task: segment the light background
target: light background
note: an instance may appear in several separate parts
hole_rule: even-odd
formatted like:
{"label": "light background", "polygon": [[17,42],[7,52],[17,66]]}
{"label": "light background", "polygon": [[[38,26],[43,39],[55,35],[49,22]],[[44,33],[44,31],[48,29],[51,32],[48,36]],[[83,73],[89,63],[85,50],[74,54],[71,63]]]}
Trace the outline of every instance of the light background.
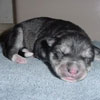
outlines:
{"label": "light background", "polygon": [[83,28],[93,40],[100,40],[100,0],[16,0],[16,6],[17,22],[20,22],[30,18],[38,17],[43,16],[48,16],[50,17],[63,19],[71,21],[75,23],[76,24],[77,24]]}

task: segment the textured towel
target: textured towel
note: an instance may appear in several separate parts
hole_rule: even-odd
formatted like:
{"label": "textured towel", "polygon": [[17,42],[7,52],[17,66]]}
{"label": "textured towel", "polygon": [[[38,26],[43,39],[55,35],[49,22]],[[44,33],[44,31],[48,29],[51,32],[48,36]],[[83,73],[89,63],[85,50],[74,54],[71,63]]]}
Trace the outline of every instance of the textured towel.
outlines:
{"label": "textured towel", "polygon": [[[2,55],[2,51],[0,49],[0,100],[100,100],[100,63],[99,61],[95,61],[93,64],[92,69],[88,74],[88,76],[83,80],[79,82],[73,83],[66,82],[57,78],[50,72],[48,68],[44,63],[37,59],[33,58],[32,57],[27,59],[29,63],[25,64],[17,64],[9,60]],[[100,43],[98,42],[94,42],[99,46],[100,46]]]}

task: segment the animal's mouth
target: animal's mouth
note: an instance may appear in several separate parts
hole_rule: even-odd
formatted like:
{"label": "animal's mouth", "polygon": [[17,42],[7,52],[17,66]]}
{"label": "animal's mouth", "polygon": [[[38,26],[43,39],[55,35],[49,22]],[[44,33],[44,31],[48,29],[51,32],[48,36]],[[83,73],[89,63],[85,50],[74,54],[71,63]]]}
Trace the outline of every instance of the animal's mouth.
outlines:
{"label": "animal's mouth", "polygon": [[73,71],[73,73],[69,73],[67,69],[64,67],[62,67],[58,69],[58,73],[60,78],[65,81],[72,82],[76,82],[84,79],[87,75],[87,70],[85,69],[81,69],[78,73],[74,73]]}
{"label": "animal's mouth", "polygon": [[77,80],[71,77],[67,77],[65,78],[61,78],[64,80],[70,82],[76,82]]}
{"label": "animal's mouth", "polygon": [[76,82],[84,79],[87,75],[87,73],[82,74],[84,75],[74,76],[76,77],[71,76],[61,77],[62,80],[70,82]]}

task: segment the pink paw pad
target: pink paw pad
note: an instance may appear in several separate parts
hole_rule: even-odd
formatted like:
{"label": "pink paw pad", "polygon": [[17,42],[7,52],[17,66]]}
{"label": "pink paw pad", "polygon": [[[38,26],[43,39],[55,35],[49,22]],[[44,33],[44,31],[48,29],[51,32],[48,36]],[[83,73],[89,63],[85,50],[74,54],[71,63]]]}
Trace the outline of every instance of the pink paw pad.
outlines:
{"label": "pink paw pad", "polygon": [[18,54],[14,54],[12,58],[12,61],[17,62],[15,63],[23,64],[27,63],[27,60],[19,55]]}

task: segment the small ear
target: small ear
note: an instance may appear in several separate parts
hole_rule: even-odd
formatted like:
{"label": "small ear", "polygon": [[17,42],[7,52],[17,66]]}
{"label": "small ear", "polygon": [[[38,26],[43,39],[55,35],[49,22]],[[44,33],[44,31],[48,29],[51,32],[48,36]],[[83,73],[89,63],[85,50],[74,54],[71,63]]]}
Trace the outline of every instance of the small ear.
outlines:
{"label": "small ear", "polygon": [[46,40],[49,47],[50,47],[55,43],[55,39],[53,38],[47,38]]}
{"label": "small ear", "polygon": [[54,39],[48,38],[43,39],[42,37],[42,39],[38,39],[35,44],[34,46],[34,50],[33,50],[35,57],[46,61],[48,59],[47,56],[50,48],[53,44],[55,42]]}
{"label": "small ear", "polygon": [[100,48],[99,48],[95,46],[94,47],[94,51],[95,55],[94,59],[97,60],[99,60],[100,62]]}

